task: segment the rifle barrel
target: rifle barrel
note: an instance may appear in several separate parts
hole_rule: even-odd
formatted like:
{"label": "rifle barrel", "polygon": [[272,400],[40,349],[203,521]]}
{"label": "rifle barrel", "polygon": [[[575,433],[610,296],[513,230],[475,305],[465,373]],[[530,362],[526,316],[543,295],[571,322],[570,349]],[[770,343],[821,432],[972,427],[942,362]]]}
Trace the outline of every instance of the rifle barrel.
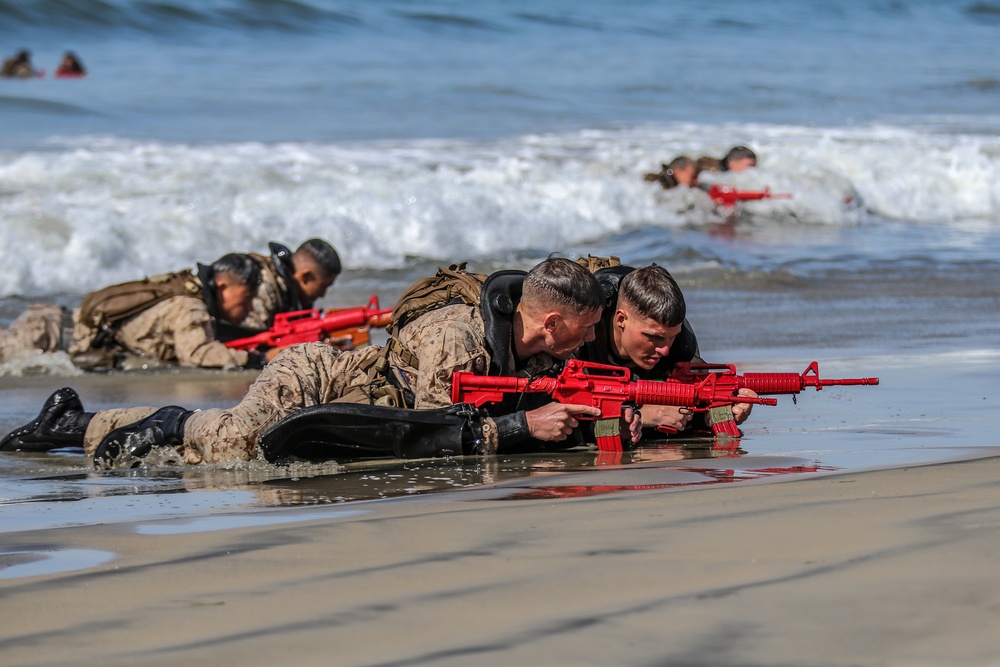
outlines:
{"label": "rifle barrel", "polygon": [[838,385],[851,386],[863,385],[861,386],[878,385],[879,383],[879,378],[875,377],[870,378],[844,379],[823,379],[818,382],[824,386],[834,386]]}

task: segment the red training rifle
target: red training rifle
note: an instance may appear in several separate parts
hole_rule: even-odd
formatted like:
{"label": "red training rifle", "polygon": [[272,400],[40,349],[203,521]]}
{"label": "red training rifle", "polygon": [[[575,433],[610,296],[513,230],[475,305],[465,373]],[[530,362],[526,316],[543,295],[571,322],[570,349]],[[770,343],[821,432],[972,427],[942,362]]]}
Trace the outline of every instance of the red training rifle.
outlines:
{"label": "red training rifle", "polygon": [[728,208],[734,207],[738,203],[744,201],[781,198],[779,199],[791,199],[793,194],[779,194],[771,193],[770,189],[766,188],[762,191],[740,191],[731,186],[714,184],[707,189],[708,196],[718,205]]}
{"label": "red training rifle", "polygon": [[[782,372],[769,372],[737,374],[735,366],[730,364],[677,363],[667,379],[666,383],[700,384],[710,380],[714,386],[736,397],[740,389],[749,389],[760,395],[792,395],[795,402],[795,395],[812,386],[818,391],[828,386],[867,386],[879,384],[879,378],[833,379],[820,379],[817,361],[812,361],[801,374]],[[696,411],[709,412],[709,421],[714,435],[735,438],[741,435],[734,421],[730,405],[721,404],[716,406],[690,406]],[[670,433],[670,429],[662,428],[659,429]]]}
{"label": "red training rifle", "polygon": [[[729,387],[717,387],[715,378],[710,376],[697,383],[668,382],[644,380],[630,381],[630,372],[627,368],[570,359],[557,377],[522,378],[503,376],[481,376],[470,372],[458,371],[453,373],[451,398],[453,403],[470,403],[478,407],[490,402],[501,402],[505,393],[546,393],[559,403],[585,405],[600,408],[600,419],[617,419],[622,417],[625,404],[638,405],[649,404],[693,407],[707,405],[746,403],[776,405],[776,399],[739,397],[737,400]],[[602,451],[622,451],[622,442],[616,428],[614,433],[596,435],[598,449]]]}
{"label": "red training rifle", "polygon": [[281,347],[295,344],[327,340],[342,347],[352,347],[359,342],[367,342],[369,327],[385,328],[391,320],[392,308],[380,308],[377,296],[372,295],[366,306],[332,309],[325,311],[314,309],[280,313],[275,314],[273,325],[269,330],[250,336],[229,341],[224,344],[231,348],[249,350],[260,346],[271,347]]}
{"label": "red training rifle", "polygon": [[[817,362],[813,362],[803,373],[752,373],[737,375],[733,365],[679,364],[665,381],[645,380],[629,381],[631,373],[627,368],[572,359],[567,362],[562,372],[556,377],[522,378],[499,376],[482,376],[458,370],[453,375],[451,399],[453,403],[470,403],[477,407],[489,403],[502,401],[504,393],[547,393],[559,403],[587,405],[601,409],[600,419],[622,418],[624,406],[663,405],[686,407],[696,412],[707,412],[714,434],[721,437],[738,438],[742,436],[733,419],[732,406],[739,403],[776,406],[777,400],[772,398],[739,396],[740,388],[750,389],[759,394],[796,394],[810,386],[820,390],[825,386],[844,385],[878,385],[878,378],[843,379],[820,379]],[[599,451],[622,451],[620,434],[617,429],[612,433],[596,435]]]}

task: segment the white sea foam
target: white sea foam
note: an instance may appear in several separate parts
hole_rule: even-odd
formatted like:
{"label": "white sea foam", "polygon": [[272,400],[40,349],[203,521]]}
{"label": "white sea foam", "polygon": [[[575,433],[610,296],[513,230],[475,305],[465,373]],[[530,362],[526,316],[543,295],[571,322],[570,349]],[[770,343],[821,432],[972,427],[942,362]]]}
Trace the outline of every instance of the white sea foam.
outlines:
{"label": "white sea foam", "polygon": [[44,375],[62,377],[72,377],[82,375],[83,371],[76,367],[65,352],[45,353],[38,351],[24,351],[0,361],[0,377],[15,377],[38,376]]}
{"label": "white sea foam", "polygon": [[317,235],[341,248],[347,267],[405,267],[408,257],[473,259],[536,250],[543,253],[601,239],[633,228],[699,225],[718,218],[704,193],[689,190],[663,191],[641,177],[679,153],[720,155],[731,145],[750,142],[761,156],[758,170],[715,177],[740,188],[792,193],[795,198],[758,201],[745,207],[752,215],[789,223],[837,226],[888,219],[941,224],[981,224],[993,230],[1000,215],[1000,137],[982,134],[951,134],[886,126],[831,129],[778,126],[675,126],[580,132],[484,142],[452,140],[332,144],[304,143],[172,144],[93,137],[54,141],[46,149],[0,154],[0,296],[62,293],[79,294],[111,283],[209,261],[230,250],[264,250],[271,239],[292,245]]}

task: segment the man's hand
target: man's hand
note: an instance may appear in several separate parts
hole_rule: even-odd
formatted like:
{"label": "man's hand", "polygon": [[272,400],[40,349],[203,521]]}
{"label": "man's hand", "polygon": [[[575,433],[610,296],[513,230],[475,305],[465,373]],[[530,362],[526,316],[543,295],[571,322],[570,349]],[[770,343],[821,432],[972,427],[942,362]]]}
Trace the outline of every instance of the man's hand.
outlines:
{"label": "man's hand", "polygon": [[[752,404],[746,403],[738,403],[733,405],[732,409],[735,423],[738,425],[743,423],[750,415],[752,408]],[[737,396],[756,397],[759,395],[754,391],[746,388],[741,388],[738,392]]]}
{"label": "man's hand", "polygon": [[656,427],[663,426],[672,431],[679,432],[687,428],[693,416],[693,412],[689,408],[673,406],[643,405],[642,410],[642,425],[646,427]]}
{"label": "man's hand", "polygon": [[628,407],[625,407],[622,419],[630,434],[632,443],[636,443],[640,441],[642,436],[643,418],[639,410]]}
{"label": "man's hand", "polygon": [[600,409],[591,406],[572,404],[551,403],[526,413],[526,418],[529,432],[533,438],[543,441],[560,442],[566,439],[579,424],[576,415],[584,415],[594,417],[600,417],[601,413]]}

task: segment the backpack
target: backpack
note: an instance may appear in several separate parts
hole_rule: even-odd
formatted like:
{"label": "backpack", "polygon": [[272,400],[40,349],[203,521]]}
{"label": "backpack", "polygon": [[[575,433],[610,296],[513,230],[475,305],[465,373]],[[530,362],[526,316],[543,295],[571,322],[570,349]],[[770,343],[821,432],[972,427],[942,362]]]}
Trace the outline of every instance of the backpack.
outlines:
{"label": "backpack", "polygon": [[106,287],[86,295],[74,318],[78,331],[83,328],[89,329],[89,335],[83,338],[77,333],[74,347],[81,351],[93,347],[100,347],[110,328],[164,300],[176,296],[192,296],[201,298],[204,292],[190,269],[184,271],[162,274]]}
{"label": "backpack", "polygon": [[394,306],[390,323],[386,328],[389,338],[378,357],[374,358],[368,368],[367,382],[357,386],[336,402],[368,403],[393,407],[413,406],[413,394],[398,387],[392,377],[388,356],[390,352],[394,352],[415,368],[420,364],[416,357],[401,344],[396,334],[410,322],[424,314],[445,306],[460,303],[478,306],[483,284],[488,276],[467,271],[465,261],[445,268],[439,268],[436,275],[419,280],[407,289]]}
{"label": "backpack", "polygon": [[601,269],[622,265],[619,257],[613,255],[605,257],[599,256],[595,256],[588,254],[587,258],[578,258],[576,262],[593,273]]}
{"label": "backpack", "polygon": [[395,305],[387,331],[390,336],[400,330],[409,322],[426,313],[444,306],[459,303],[478,305],[483,284],[488,276],[484,274],[472,273],[467,271],[465,262],[438,269],[437,275],[419,280],[406,290]]}

